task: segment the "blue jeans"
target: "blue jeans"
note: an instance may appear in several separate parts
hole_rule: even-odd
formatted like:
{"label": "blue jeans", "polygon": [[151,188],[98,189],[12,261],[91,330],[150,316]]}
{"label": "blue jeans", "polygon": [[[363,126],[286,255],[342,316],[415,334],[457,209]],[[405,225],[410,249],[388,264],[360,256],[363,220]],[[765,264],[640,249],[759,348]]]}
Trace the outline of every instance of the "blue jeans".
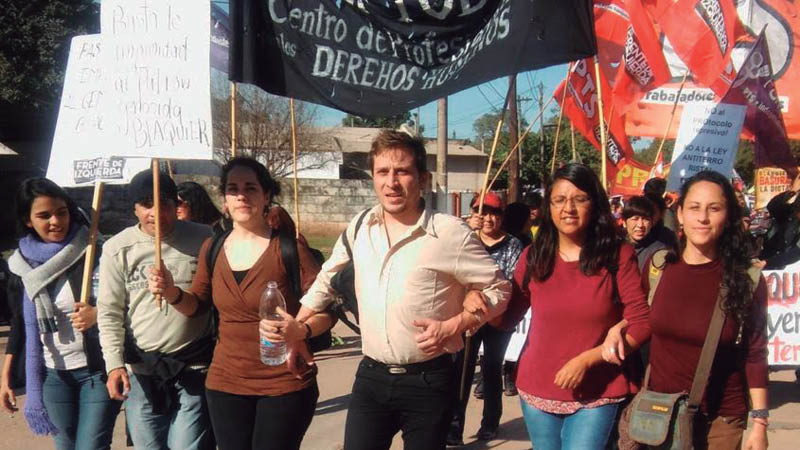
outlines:
{"label": "blue jeans", "polygon": [[171,449],[194,450],[207,450],[215,447],[205,396],[205,372],[185,370],[174,384],[171,409],[163,413],[154,413],[152,403],[147,397],[137,376],[129,371],[131,387],[128,398],[125,403],[127,420],[132,441],[137,450],[167,450]]}
{"label": "blue jeans", "polygon": [[520,399],[523,416],[534,450],[598,450],[604,448],[616,419],[618,404],[611,404],[593,408],[583,408],[572,414],[552,414],[537,409]]}
{"label": "blue jeans", "polygon": [[47,368],[43,385],[43,402],[50,418],[59,431],[54,437],[57,450],[97,450],[110,448],[115,420],[122,403],[110,399],[102,372],[91,373],[87,368],[71,370],[57,370]]}

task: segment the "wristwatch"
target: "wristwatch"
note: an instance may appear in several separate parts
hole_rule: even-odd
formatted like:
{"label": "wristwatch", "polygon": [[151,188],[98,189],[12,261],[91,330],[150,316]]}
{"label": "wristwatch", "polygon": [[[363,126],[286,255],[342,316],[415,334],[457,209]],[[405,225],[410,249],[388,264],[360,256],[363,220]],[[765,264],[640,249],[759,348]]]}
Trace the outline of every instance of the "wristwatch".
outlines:
{"label": "wristwatch", "polygon": [[750,416],[755,419],[760,418],[765,419],[769,417],[769,410],[767,409],[754,409],[750,411]]}
{"label": "wristwatch", "polygon": [[308,323],[304,322],[303,325],[305,326],[306,330],[306,334],[305,339],[307,340],[311,338],[312,336],[312,329]]}

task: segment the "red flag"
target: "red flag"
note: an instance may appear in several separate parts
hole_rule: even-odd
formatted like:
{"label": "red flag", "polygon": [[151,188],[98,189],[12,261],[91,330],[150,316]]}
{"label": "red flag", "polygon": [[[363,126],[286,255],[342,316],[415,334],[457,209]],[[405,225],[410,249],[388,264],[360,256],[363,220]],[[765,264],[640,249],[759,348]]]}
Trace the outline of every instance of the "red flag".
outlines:
{"label": "red flag", "polygon": [[[560,84],[554,94],[555,99],[561,103],[564,88],[569,90],[564,106],[564,114],[573,124],[576,129],[596,148],[601,149],[599,110],[597,102],[597,88],[598,84],[595,78],[594,63],[592,59],[584,59],[574,63],[568,79]],[[612,179],[623,162],[632,158],[633,150],[624,131],[624,119],[617,111],[613,111],[608,102],[604,104],[604,119],[606,123],[606,129],[610,131],[607,135],[608,176]],[[607,81],[601,73],[600,82],[601,93],[607,100],[611,91]]]}
{"label": "red flag", "polygon": [[627,30],[629,26],[629,16],[624,4],[626,0],[595,0],[593,4],[595,33],[597,38],[598,60],[602,74],[608,80],[613,81],[619,71],[624,56]]}
{"label": "red flag", "polygon": [[651,169],[649,179],[656,178],[665,178],[664,161],[664,157],[663,152],[658,152],[655,163]]}
{"label": "red flag", "polygon": [[659,24],[677,54],[687,66],[697,80],[702,84],[710,87],[714,86],[730,61],[730,54],[735,44],[738,18],[733,0],[644,0],[652,16]]}
{"label": "red flag", "polygon": [[[671,74],[663,53],[657,34],[652,23],[639,0],[625,0],[624,5],[629,21],[626,27],[622,68],[617,72],[613,89],[614,100],[616,107],[620,114],[624,114],[649,91],[671,80]],[[603,51],[598,41],[598,52]]]}
{"label": "red flag", "polygon": [[775,85],[768,46],[764,30],[755,45],[743,63],[737,76],[727,94],[722,101],[726,103],[742,104],[747,106],[744,126],[755,136],[754,149],[756,168],[774,166],[785,170],[791,179],[797,175],[797,163],[790,149],[778,94]]}

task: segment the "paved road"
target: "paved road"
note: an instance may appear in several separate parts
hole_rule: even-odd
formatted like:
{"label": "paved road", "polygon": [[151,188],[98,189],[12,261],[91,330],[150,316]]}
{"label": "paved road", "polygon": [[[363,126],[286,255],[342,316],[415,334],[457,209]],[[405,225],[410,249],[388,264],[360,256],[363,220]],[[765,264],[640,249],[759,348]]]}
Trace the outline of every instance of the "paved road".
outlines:
{"label": "paved road", "polygon": [[[346,340],[346,345],[320,354],[318,360],[320,370],[319,383],[321,393],[315,417],[304,441],[303,450],[337,450],[342,448],[342,444],[347,404],[357,364],[361,357],[358,339],[342,326],[337,324],[336,332]],[[796,450],[800,448],[800,385],[795,383],[793,371],[784,370],[772,373],[770,377],[771,429],[769,433],[770,448],[777,450]],[[531,448],[521,416],[517,397],[503,397],[504,414],[498,439],[490,442],[477,441],[474,436],[479,426],[482,403],[472,397],[468,409],[465,436],[465,449],[527,450]],[[23,417],[18,412],[13,418],[3,411],[0,415],[0,450],[36,450],[53,448],[52,439],[33,436],[25,425]],[[125,449],[124,426],[121,414],[117,421],[112,449]],[[0,327],[0,349],[4,349],[8,331],[7,327]],[[396,450],[402,449],[402,441],[398,435],[391,449]],[[23,404],[23,396],[18,398],[18,403]]]}

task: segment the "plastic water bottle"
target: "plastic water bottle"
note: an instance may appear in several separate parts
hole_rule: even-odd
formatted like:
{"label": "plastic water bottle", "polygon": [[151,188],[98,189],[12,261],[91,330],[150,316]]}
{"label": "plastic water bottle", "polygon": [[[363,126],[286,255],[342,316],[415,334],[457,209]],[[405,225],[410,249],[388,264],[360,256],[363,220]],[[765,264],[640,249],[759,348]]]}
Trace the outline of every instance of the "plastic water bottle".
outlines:
{"label": "plastic water bottle", "polygon": [[[273,281],[268,281],[266,289],[262,295],[260,301],[259,314],[261,319],[276,320],[283,320],[282,316],[275,310],[279,307],[286,311],[286,305],[285,300],[277,286],[277,282]],[[265,365],[272,366],[282,365],[286,360],[286,347],[285,343],[274,343],[267,340],[264,336],[260,336],[260,354],[261,360]]]}

